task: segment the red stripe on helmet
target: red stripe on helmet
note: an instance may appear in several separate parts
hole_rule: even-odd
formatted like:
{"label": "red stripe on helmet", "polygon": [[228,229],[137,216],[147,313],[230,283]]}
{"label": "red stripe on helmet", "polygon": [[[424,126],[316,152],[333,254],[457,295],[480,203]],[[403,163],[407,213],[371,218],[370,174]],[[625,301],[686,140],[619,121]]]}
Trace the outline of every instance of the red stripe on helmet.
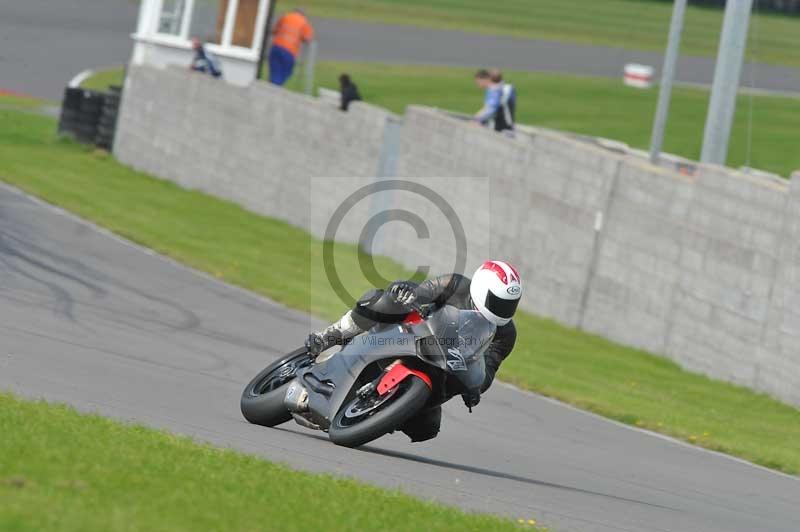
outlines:
{"label": "red stripe on helmet", "polygon": [[509,263],[505,263],[509,268],[512,272],[512,279],[519,283],[521,283],[521,278],[519,274],[517,269],[512,265]]}
{"label": "red stripe on helmet", "polygon": [[481,267],[480,269],[488,270],[493,271],[504,284],[508,284],[508,279],[507,274],[504,268],[498,263],[494,261],[486,261]]}

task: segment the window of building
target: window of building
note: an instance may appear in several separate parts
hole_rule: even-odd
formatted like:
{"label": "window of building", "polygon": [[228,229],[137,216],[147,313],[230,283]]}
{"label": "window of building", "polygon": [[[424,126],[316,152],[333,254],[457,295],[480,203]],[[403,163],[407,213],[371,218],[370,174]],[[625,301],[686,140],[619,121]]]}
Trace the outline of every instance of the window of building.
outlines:
{"label": "window of building", "polygon": [[163,0],[162,8],[159,19],[158,32],[160,33],[178,36],[181,32],[181,27],[185,5],[185,0]]}
{"label": "window of building", "polygon": [[221,44],[227,6],[227,0],[195,0],[189,28],[189,37],[195,37],[207,43]]}
{"label": "window of building", "polygon": [[231,45],[249,48],[259,46],[259,43],[254,43],[256,31],[255,25],[259,8],[259,0],[238,0],[238,4],[232,38]]}

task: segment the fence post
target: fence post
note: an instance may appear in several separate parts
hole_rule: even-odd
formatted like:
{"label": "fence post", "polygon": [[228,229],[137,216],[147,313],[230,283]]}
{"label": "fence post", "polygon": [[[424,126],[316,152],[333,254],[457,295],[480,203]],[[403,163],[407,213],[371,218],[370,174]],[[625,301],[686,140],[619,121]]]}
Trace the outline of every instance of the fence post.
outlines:
{"label": "fence post", "polygon": [[753,0],[738,0],[726,3],[722,29],[707,115],[701,152],[701,162],[722,165],[726,163],[730,136],[736,105],[737,92],[739,87],[742,67],[746,45]]}
{"label": "fence post", "polygon": [[662,69],[662,79],[659,89],[658,103],[653,125],[649,156],[651,164],[657,164],[661,152],[668,115],[672,88],[678,56],[687,0],[675,0],[670,28],[668,44]]}
{"label": "fence post", "polygon": [[318,45],[316,40],[314,40],[309,43],[306,56],[304,78],[304,91],[306,95],[312,96],[314,87],[314,79],[316,62],[317,50]]}

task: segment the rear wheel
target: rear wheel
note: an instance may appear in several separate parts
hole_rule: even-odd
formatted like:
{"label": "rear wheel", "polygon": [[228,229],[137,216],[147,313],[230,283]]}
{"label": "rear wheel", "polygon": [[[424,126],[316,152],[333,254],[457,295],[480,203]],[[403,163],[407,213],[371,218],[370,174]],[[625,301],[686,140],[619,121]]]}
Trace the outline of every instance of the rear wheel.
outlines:
{"label": "rear wheel", "polygon": [[301,348],[272,363],[263,370],[247,385],[242,394],[240,405],[243,416],[251,423],[266,426],[273,426],[283,423],[292,419],[290,412],[286,409],[283,402],[287,387],[295,377],[298,370],[313,364],[314,358],[305,348]]}
{"label": "rear wheel", "polygon": [[365,397],[357,396],[344,403],[333,419],[329,429],[330,440],[335,444],[348,447],[358,447],[397,429],[424,407],[431,393],[430,388],[421,378],[411,375],[381,397],[375,391]]}

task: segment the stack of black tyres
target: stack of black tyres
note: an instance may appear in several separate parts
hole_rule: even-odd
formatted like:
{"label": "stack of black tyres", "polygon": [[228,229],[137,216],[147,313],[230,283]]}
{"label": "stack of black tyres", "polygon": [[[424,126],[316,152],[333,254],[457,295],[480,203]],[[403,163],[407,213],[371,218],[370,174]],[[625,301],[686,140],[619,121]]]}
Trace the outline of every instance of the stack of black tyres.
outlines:
{"label": "stack of black tyres", "polygon": [[112,149],[117,118],[121,97],[121,87],[111,86],[108,92],[103,92],[78,88],[66,88],[64,95],[58,129],[59,134],[71,137],[82,143],[94,144],[101,148],[108,150]]}
{"label": "stack of black tyres", "polygon": [[75,137],[79,142],[86,143],[93,143],[96,137],[98,121],[102,111],[103,100],[104,96],[102,92],[85,90],[80,104],[80,108],[78,116],[78,123],[74,133]]}
{"label": "stack of black tyres", "polygon": [[112,148],[117,118],[121,97],[121,87],[117,86],[111,86],[105,95],[101,114],[98,122],[95,140],[95,144],[99,147],[110,151]]}
{"label": "stack of black tyres", "polygon": [[59,122],[58,131],[61,134],[74,137],[81,122],[81,103],[83,99],[83,89],[77,88],[66,88],[61,108],[61,113]]}

